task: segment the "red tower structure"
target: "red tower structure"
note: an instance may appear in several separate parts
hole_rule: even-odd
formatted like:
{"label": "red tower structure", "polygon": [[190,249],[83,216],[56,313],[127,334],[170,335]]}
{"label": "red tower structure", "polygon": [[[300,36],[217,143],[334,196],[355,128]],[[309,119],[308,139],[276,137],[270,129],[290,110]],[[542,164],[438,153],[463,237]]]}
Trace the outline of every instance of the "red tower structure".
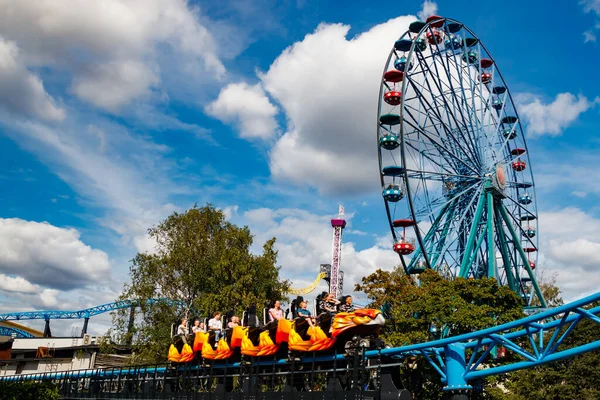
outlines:
{"label": "red tower structure", "polygon": [[333,235],[332,258],[331,268],[330,287],[330,292],[334,294],[336,298],[342,296],[343,284],[343,271],[340,271],[342,243],[342,238],[343,230],[346,226],[346,222],[343,218],[344,211],[344,207],[340,205],[337,218],[331,219],[331,225],[333,228]]}

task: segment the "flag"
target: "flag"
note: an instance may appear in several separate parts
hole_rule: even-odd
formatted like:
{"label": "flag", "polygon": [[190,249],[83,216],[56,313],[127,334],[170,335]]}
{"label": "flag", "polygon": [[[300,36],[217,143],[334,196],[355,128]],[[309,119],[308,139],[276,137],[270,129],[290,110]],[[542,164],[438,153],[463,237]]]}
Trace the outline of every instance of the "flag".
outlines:
{"label": "flag", "polygon": [[343,215],[344,213],[344,208],[341,204],[339,207],[339,215]]}

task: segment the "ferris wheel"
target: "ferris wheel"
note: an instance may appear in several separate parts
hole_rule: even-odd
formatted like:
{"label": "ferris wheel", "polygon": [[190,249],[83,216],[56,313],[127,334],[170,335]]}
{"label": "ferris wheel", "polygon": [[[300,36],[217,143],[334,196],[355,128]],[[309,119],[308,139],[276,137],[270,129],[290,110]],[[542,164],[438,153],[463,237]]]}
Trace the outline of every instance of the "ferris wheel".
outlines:
{"label": "ferris wheel", "polygon": [[508,286],[522,297],[525,306],[546,305],[534,273],[537,260],[538,238],[537,210],[533,174],[523,130],[508,88],[494,60],[476,35],[461,22],[432,15],[426,22],[415,21],[395,43],[386,63],[381,82],[378,110],[377,136],[382,193],[394,242],[393,248],[400,256],[403,267],[408,274],[419,274],[430,267],[449,279],[491,277]]}

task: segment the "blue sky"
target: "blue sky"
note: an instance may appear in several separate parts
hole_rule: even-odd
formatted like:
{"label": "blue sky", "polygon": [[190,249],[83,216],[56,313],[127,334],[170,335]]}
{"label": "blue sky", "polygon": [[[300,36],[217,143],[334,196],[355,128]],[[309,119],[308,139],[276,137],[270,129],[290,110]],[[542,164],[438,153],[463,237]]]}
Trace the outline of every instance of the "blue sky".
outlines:
{"label": "blue sky", "polygon": [[116,0],[104,3],[0,0],[0,184],[0,311],[40,308],[79,308],[110,301],[118,295],[134,252],[152,250],[144,231],[174,211],[210,202],[226,211],[232,222],[249,225],[256,237],[257,248],[270,236],[277,236],[283,275],[304,286],[331,257],[329,219],[343,203],[349,220],[343,256],[348,285],[378,267],[391,268],[398,260],[393,252],[379,186],[374,126],[379,76],[389,49],[418,13],[438,9],[438,14],[462,21],[478,35],[493,56],[520,108],[534,169],[540,217],[540,262],[546,277],[555,275],[567,299],[595,290],[600,280],[594,270],[600,261],[600,181],[597,177],[600,86],[594,67],[599,63],[600,1],[587,0],[551,6],[543,1],[467,2],[403,2],[401,7],[379,2],[238,1],[234,2]]}

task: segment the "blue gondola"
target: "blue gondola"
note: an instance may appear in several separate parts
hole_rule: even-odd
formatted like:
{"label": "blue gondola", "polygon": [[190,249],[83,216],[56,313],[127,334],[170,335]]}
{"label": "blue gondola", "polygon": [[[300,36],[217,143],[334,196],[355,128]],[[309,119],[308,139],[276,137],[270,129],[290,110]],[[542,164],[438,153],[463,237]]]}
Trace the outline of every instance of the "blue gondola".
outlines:
{"label": "blue gondola", "polygon": [[406,69],[407,58],[403,56],[394,61],[394,67],[398,70],[403,72],[407,72],[411,70],[413,65],[412,61],[409,67],[408,70],[404,70]]}
{"label": "blue gondola", "polygon": [[477,52],[470,50],[472,51],[465,52],[462,57],[462,59],[466,62],[470,64],[472,64],[476,63],[478,59],[478,55]]}
{"label": "blue gondola", "polygon": [[379,140],[379,143],[382,148],[386,150],[393,150],[399,147],[400,145],[400,141],[398,136],[394,134],[388,134],[381,136]]}
{"label": "blue gondola", "polygon": [[525,194],[519,196],[518,199],[519,203],[525,205],[531,204],[532,202],[532,198],[530,194],[529,193],[525,193]]}
{"label": "blue gondola", "polygon": [[460,37],[456,36],[452,36],[451,38],[447,38],[444,42],[445,48],[449,50],[457,50],[462,48],[462,40]]}
{"label": "blue gondola", "polygon": [[384,189],[382,194],[385,200],[389,202],[396,202],[400,201],[403,197],[404,195],[399,185],[397,184],[392,183],[392,184],[387,185]]}

